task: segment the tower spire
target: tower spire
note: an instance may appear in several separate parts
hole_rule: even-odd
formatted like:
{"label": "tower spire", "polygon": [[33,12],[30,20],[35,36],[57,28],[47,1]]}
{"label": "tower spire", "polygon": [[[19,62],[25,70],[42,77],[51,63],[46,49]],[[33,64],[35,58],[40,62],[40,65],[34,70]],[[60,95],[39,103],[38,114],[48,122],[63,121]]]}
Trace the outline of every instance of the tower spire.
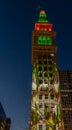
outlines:
{"label": "tower spire", "polygon": [[46,13],[44,10],[41,10],[39,14],[39,17],[38,22],[46,22],[44,23],[48,22],[47,18]]}

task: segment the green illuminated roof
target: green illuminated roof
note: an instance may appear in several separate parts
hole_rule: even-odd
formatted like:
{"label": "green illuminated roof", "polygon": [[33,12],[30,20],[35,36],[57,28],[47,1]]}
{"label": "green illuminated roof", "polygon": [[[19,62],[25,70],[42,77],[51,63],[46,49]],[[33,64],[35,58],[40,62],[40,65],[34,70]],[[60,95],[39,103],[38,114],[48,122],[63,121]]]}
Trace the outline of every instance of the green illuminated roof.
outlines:
{"label": "green illuminated roof", "polygon": [[40,11],[38,22],[48,22],[46,14],[44,10]]}

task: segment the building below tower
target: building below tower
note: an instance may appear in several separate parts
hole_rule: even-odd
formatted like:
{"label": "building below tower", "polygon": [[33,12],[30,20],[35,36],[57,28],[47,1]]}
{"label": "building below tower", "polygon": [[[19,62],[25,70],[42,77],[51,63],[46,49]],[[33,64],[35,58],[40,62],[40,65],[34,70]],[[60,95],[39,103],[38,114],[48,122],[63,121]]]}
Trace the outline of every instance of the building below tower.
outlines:
{"label": "building below tower", "polygon": [[62,106],[63,119],[64,121],[65,130],[72,130],[72,70],[60,70],[59,73],[60,82],[61,92]]}
{"label": "building below tower", "polygon": [[0,130],[10,130],[11,124],[11,119],[6,117],[6,115],[1,103],[0,104]]}

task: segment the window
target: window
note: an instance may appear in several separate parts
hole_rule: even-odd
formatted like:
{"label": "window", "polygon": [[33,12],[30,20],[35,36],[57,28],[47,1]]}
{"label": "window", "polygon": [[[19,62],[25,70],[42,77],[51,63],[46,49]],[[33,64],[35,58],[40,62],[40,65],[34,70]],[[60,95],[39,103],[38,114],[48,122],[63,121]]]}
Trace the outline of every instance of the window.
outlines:
{"label": "window", "polygon": [[47,67],[44,67],[44,70],[47,71]]}
{"label": "window", "polygon": [[52,61],[49,61],[49,64],[52,65]]}
{"label": "window", "polygon": [[44,77],[47,77],[47,73],[44,73]]}
{"label": "window", "polygon": [[47,45],[51,45],[52,44],[52,40],[51,37],[47,37]]}
{"label": "window", "polygon": [[46,59],[48,57],[45,55],[43,55],[43,58]]}
{"label": "window", "polygon": [[42,43],[43,41],[43,44],[46,44],[46,37],[44,35],[43,39]]}
{"label": "window", "polygon": [[40,65],[39,68],[40,72],[42,69],[42,67]]}
{"label": "window", "polygon": [[51,59],[51,56],[49,54],[48,59]]}
{"label": "window", "polygon": [[42,108],[42,103],[40,103],[39,106],[39,108]]}
{"label": "window", "polygon": [[48,95],[46,93],[45,98],[46,99],[48,99]]}
{"label": "window", "polygon": [[39,55],[38,58],[41,59],[42,57],[42,55]]}
{"label": "window", "polygon": [[52,100],[53,98],[54,100],[54,95],[53,94],[50,95]]}
{"label": "window", "polygon": [[52,108],[54,108],[54,104],[52,102],[51,107]]}
{"label": "window", "polygon": [[47,63],[47,61],[44,61],[45,66]]}
{"label": "window", "polygon": [[42,37],[40,35],[38,38],[38,44],[42,44]]}
{"label": "window", "polygon": [[48,108],[48,103],[46,103],[44,104],[45,108]]}
{"label": "window", "polygon": [[40,66],[42,63],[42,61],[40,59],[39,62]]}
{"label": "window", "polygon": [[43,82],[43,80],[39,80],[39,84],[42,84]]}
{"label": "window", "polygon": [[39,77],[42,77],[42,73],[40,71],[39,73]]}
{"label": "window", "polygon": [[52,80],[51,79],[50,84],[53,84],[55,82]]}
{"label": "window", "polygon": [[39,99],[42,99],[42,95],[39,95]]}
{"label": "window", "polygon": [[52,67],[49,67],[49,70],[52,71]]}
{"label": "window", "polygon": [[46,130],[48,130],[48,125],[46,125]]}
{"label": "window", "polygon": [[49,77],[52,77],[52,73],[49,73]]}
{"label": "window", "polygon": [[39,130],[42,130],[42,125],[39,125]]}

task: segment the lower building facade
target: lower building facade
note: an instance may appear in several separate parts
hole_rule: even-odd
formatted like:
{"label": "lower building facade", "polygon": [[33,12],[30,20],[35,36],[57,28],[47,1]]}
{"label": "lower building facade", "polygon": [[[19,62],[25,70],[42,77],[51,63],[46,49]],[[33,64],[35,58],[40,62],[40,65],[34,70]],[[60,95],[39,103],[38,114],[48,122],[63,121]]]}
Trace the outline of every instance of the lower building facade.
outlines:
{"label": "lower building facade", "polygon": [[65,130],[72,130],[72,70],[60,70],[59,73],[60,85],[61,89],[60,93],[61,92],[62,107],[62,109],[63,120],[64,122]]}
{"label": "lower building facade", "polygon": [[6,116],[5,112],[1,103],[0,104],[0,130],[10,130],[11,124],[11,119],[6,117]]}

